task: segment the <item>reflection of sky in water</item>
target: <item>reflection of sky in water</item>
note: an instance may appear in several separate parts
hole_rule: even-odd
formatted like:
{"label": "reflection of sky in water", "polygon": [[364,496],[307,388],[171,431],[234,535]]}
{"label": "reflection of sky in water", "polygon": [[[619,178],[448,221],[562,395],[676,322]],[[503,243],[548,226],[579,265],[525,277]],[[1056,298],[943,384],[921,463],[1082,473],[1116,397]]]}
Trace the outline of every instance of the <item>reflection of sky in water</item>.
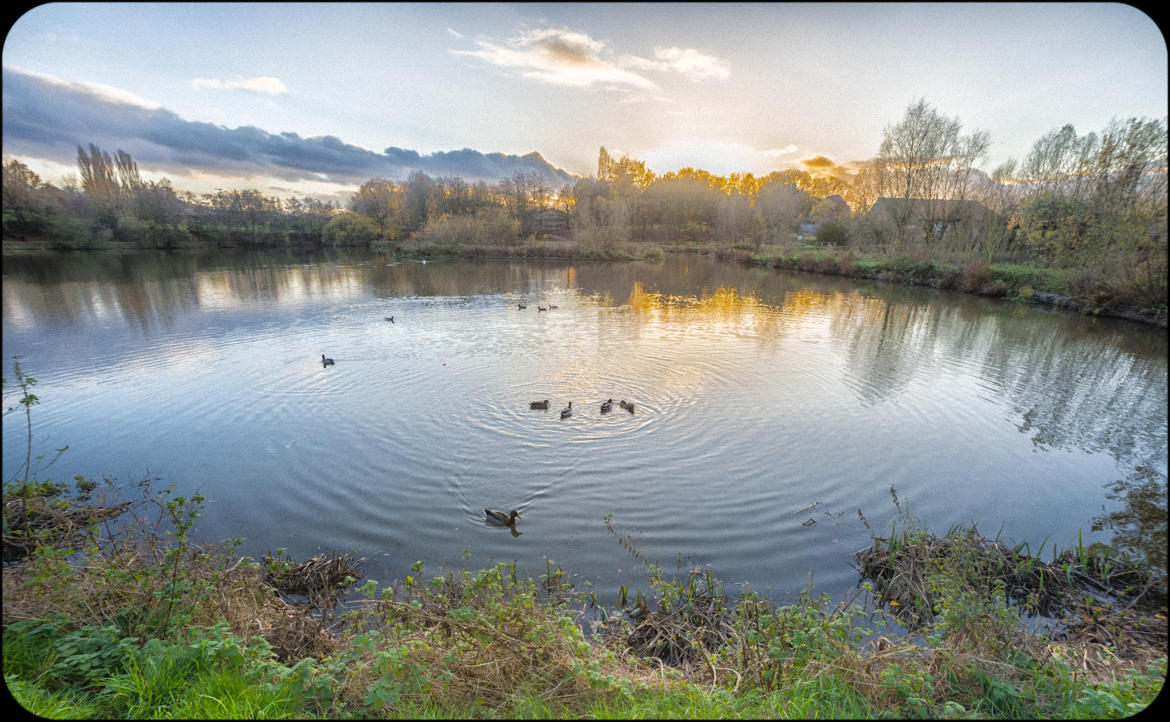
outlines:
{"label": "reflection of sky in water", "polygon": [[[112,474],[130,481],[148,467],[184,491],[200,487],[212,501],[202,521],[211,536],[245,536],[258,548],[335,546],[388,555],[382,573],[404,574],[416,558],[459,566],[465,545],[481,556],[536,561],[548,553],[566,568],[621,584],[631,562],[599,523],[606,513],[661,562],[686,554],[729,578],[789,592],[805,583],[809,569],[830,592],[853,584],[848,554],[866,543],[857,508],[877,527],[893,516],[889,485],[933,528],[973,520],[1017,538],[1068,543],[1107,503],[1105,486],[1143,463],[1166,473],[1166,332],[952,294],[750,269],[689,255],[647,264],[395,262],[379,254],[335,254],[313,263],[280,252],[224,258],[157,254],[60,256],[44,263],[5,259],[3,333],[5,357],[20,356],[44,403],[34,411],[36,444],[72,447],[51,471],[58,478]],[[486,505],[522,509],[525,534],[484,536],[475,515]],[[23,460],[23,428],[8,415],[4,425],[4,474],[10,478]],[[608,397],[632,399],[639,410],[599,415],[596,404]],[[815,501],[818,524],[804,527],[792,511]],[[552,412],[530,412],[528,401],[551,398]],[[577,413],[563,424],[556,413],[570,399]],[[321,352],[338,359],[337,367],[321,368]]]}

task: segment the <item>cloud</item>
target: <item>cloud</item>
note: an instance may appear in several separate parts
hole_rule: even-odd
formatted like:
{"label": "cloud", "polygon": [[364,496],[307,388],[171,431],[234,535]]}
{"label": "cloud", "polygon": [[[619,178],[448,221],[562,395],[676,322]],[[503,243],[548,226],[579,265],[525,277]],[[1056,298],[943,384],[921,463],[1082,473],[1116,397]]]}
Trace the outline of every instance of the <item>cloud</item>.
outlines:
{"label": "cloud", "polygon": [[839,164],[823,154],[817,154],[799,160],[800,165],[813,176],[832,177],[844,180],[851,180],[866,161]]}
{"label": "cloud", "polygon": [[94,82],[84,81],[79,82],[60,79],[50,75],[22,69],[13,68],[14,72],[22,73],[50,85],[79,92],[89,92],[97,97],[110,102],[137,106],[149,109],[162,108],[160,103],[142,98],[126,90]]}
{"label": "cloud", "polygon": [[445,31],[454,37],[461,39],[465,37],[463,34],[449,27],[447,27]]}
{"label": "cloud", "polygon": [[499,153],[484,154],[471,149],[423,154],[390,146],[382,154],[350,144],[333,135],[305,138],[290,132],[273,133],[253,126],[230,127],[185,120],[167,109],[126,102],[94,88],[4,67],[3,72],[3,148],[6,153],[67,164],[75,163],[77,148],[92,143],[109,152],[125,149],[144,170],[186,176],[201,172],[225,176],[268,177],[290,182],[317,181],[356,184],[377,176],[401,180],[416,169],[431,175],[460,175],[466,180],[494,180],[522,172],[538,173],[554,184],[573,182],[575,176],[553,166],[537,153],[518,156]]}
{"label": "cloud", "polygon": [[781,157],[793,153],[797,150],[797,146],[790,144],[784,147],[768,149],[761,152],[762,154],[769,157]]}
{"label": "cloud", "polygon": [[667,48],[655,47],[654,53],[657,60],[651,60],[630,55],[622,56],[621,64],[645,70],[675,71],[694,82],[698,82],[712,78],[727,79],[730,74],[730,62],[705,54],[695,49],[672,47]]}
{"label": "cloud", "polygon": [[[680,74],[694,82],[712,79],[726,79],[730,74],[730,62],[691,48],[655,47],[653,60],[627,54],[614,60],[604,43],[585,34],[561,27],[532,30],[508,40],[502,45],[483,39],[475,40],[478,50],[449,50],[452,54],[470,56],[499,67],[513,69],[521,76],[546,84],[585,88],[599,86],[613,90],[628,91],[637,90],[654,92],[653,100],[665,100],[658,92],[658,84],[638,71],[671,72]],[[448,28],[452,35],[461,36]]]}
{"label": "cloud", "polygon": [[616,88],[634,88],[644,90],[657,90],[657,84],[602,57],[605,45],[585,34],[562,28],[547,28],[534,30],[507,41],[508,48],[485,40],[475,40],[480,50],[450,50],[453,54],[470,56],[499,67],[517,69],[522,76],[547,84],[575,87],[589,87],[600,85]]}
{"label": "cloud", "polygon": [[287,87],[276,77],[255,77],[253,78],[239,78],[235,80],[227,81],[217,79],[197,78],[191,80],[191,85],[196,88],[203,88],[237,90],[266,94],[275,96],[284,94],[288,92]]}
{"label": "cloud", "polygon": [[829,158],[823,155],[818,155],[807,158],[801,159],[800,163],[806,167],[819,169],[828,168],[836,166],[836,163]]}

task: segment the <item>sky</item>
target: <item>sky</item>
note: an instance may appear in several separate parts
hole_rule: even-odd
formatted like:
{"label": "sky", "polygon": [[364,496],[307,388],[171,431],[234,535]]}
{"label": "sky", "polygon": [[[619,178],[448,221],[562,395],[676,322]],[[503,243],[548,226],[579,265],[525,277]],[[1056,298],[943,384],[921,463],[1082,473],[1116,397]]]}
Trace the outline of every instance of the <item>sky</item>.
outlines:
{"label": "sky", "polygon": [[1156,23],[1134,6],[1111,3],[518,3],[68,3],[36,5],[12,22],[3,44],[3,156],[22,161],[51,183],[75,174],[78,145],[128,151],[149,180],[167,176],[179,189],[255,188],[274,195],[343,196],[371,177],[403,178],[415,168],[437,176],[502,177],[519,170],[544,172],[555,184],[596,173],[599,148],[641,160],[659,174],[690,166],[721,175],[797,168],[849,170],[879,152],[883,131],[899,121],[910,104],[922,98],[947,118],[959,118],[964,133],[988,131],[992,146],[980,167],[989,171],[1010,158],[1022,160],[1040,137],[1069,123],[1081,134],[1101,131],[1113,119],[1167,116],[1167,45]]}

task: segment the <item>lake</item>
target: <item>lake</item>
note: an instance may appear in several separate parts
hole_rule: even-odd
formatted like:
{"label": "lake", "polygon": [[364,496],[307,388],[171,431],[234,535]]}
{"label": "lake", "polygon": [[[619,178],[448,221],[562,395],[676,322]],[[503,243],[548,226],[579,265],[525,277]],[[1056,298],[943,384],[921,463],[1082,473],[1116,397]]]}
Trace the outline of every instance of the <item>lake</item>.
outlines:
{"label": "lake", "polygon": [[[1167,457],[1167,336],[1165,330],[948,292],[741,266],[695,255],[670,255],[660,262],[414,261],[368,252],[188,254],[98,253],[5,255],[3,277],[4,407],[16,406],[11,357],[38,381],[33,419],[34,454],[70,447],[41,478],[112,477],[130,484],[152,473],[181,493],[208,497],[196,531],[205,538],[246,537],[241,551],[256,556],[281,547],[300,560],[319,550],[357,551],[369,579],[400,579],[421,559],[427,575],[514,559],[521,574],[543,575],[547,556],[612,604],[619,584],[644,581],[645,570],[627,547],[667,569],[711,568],[730,590],[745,583],[781,602],[793,601],[811,577],[817,591],[840,597],[857,585],[852,554],[869,543],[858,509],[875,530],[887,530],[897,513],[889,489],[933,532],[975,521],[982,532],[1048,547],[1094,541],[1150,542],[1150,527],[1128,492],[1153,487],[1161,502],[1160,545],[1164,549]],[[3,416],[3,474],[7,481],[24,468],[25,425],[19,409]],[[517,534],[484,523],[483,507],[520,511]],[[528,402],[549,398],[551,410],[531,410]],[[616,407],[622,398],[636,404],[633,414]],[[611,397],[616,408],[603,415],[598,406]]]}

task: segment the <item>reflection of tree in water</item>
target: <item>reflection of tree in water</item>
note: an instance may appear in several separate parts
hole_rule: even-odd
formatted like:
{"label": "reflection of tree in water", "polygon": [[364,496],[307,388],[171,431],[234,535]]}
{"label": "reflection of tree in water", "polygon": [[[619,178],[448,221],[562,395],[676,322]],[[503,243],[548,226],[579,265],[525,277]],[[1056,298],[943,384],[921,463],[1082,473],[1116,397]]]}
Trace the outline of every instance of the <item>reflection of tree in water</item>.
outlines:
{"label": "reflection of tree in water", "polygon": [[1112,531],[1113,535],[1112,548],[1146,559],[1154,573],[1160,576],[1164,591],[1166,586],[1167,544],[1167,476],[1150,466],[1137,466],[1127,478],[1107,484],[1107,499],[1123,503],[1119,509],[1107,512],[1093,520],[1092,531]]}
{"label": "reflection of tree in water", "polygon": [[1082,331],[1071,324],[1040,329],[1034,325],[1024,328],[1006,328],[1003,340],[989,358],[988,373],[993,371],[1000,393],[1012,403],[1013,410],[1020,414],[1019,432],[1029,434],[1034,444],[1042,448],[1075,448],[1090,452],[1107,452],[1120,461],[1134,463],[1154,454],[1164,454],[1167,438],[1166,361],[1150,348],[1124,348],[1116,334]]}
{"label": "reflection of tree in water", "polygon": [[983,308],[955,306],[952,301],[903,303],[857,296],[854,303],[834,318],[834,334],[850,340],[848,373],[862,380],[851,385],[867,405],[902,392],[917,374],[924,373],[941,357],[977,375],[983,388],[1003,399],[1020,420],[1017,426],[1039,448],[1075,449],[1090,453],[1108,453],[1117,461],[1135,469],[1127,479],[1108,484],[1107,498],[1123,503],[1121,508],[1094,520],[1094,530],[1113,530],[1115,548],[1143,555],[1156,569],[1165,569],[1167,537],[1167,476],[1154,467],[1165,464],[1167,441],[1167,399],[1165,334],[1155,330],[1132,332],[1120,324],[1068,316],[1035,314],[1026,308],[1003,307],[992,314]]}
{"label": "reflection of tree in water", "polygon": [[893,302],[883,298],[857,296],[832,320],[835,337],[849,339],[847,381],[867,406],[902,392],[917,375],[930,372],[941,362],[957,366],[978,377],[982,387],[1003,399],[1019,418],[1018,429],[1041,448],[1077,449],[1091,453],[1107,452],[1120,461],[1131,463],[1164,454],[1167,441],[1166,361],[1164,333],[1154,330],[1135,333],[1118,324],[1070,316],[1039,314],[1025,307],[998,306],[991,312],[979,302],[968,305],[951,298],[903,303]]}
{"label": "reflection of tree in water", "polygon": [[903,391],[913,378],[922,371],[922,360],[919,355],[925,350],[920,344],[924,334],[937,335],[939,308],[930,305],[892,304],[879,299],[858,296],[833,319],[833,333],[849,340],[847,375],[846,384],[856,392],[864,406],[870,406]]}

